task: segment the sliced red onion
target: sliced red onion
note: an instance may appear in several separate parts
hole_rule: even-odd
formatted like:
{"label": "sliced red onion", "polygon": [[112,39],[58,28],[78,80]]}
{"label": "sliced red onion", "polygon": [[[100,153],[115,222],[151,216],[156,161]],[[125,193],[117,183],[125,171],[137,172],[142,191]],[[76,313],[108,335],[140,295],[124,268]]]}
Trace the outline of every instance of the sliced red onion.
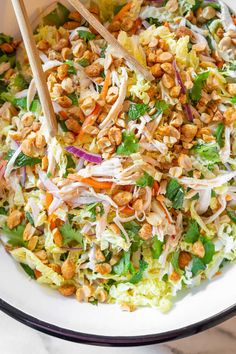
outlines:
{"label": "sliced red onion", "polygon": [[150,27],[150,23],[148,21],[144,20],[143,19],[142,24],[145,28],[146,29]]}
{"label": "sliced red onion", "polygon": [[185,110],[187,117],[190,122],[193,122],[194,116],[193,118],[192,110],[190,105],[186,103],[186,104],[183,105],[183,107]]}
{"label": "sliced red onion", "polygon": [[21,173],[21,183],[24,188],[26,181],[26,167],[25,166],[20,169]]}
{"label": "sliced red onion", "polygon": [[173,64],[173,66],[176,76],[178,82],[181,88],[181,92],[182,94],[186,94],[186,89],[180,75],[180,73],[177,67],[176,61],[174,59]]}
{"label": "sliced red onion", "polygon": [[102,157],[100,155],[96,154],[89,153],[84,150],[80,148],[78,148],[74,146],[69,146],[65,148],[67,151],[73,154],[78,157],[90,162],[94,163],[99,164],[102,162]]}

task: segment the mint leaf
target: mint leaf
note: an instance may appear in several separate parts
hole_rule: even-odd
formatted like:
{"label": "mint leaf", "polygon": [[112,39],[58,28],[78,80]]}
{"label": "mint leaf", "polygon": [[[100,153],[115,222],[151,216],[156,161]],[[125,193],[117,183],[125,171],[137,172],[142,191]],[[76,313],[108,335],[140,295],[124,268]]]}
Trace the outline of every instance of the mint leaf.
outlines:
{"label": "mint leaf", "polygon": [[3,226],[2,227],[2,233],[9,237],[8,243],[12,245],[13,246],[25,246],[25,243],[23,239],[23,234],[25,227],[24,225],[20,225],[15,228],[11,229],[6,225],[5,225]]}
{"label": "mint leaf", "polygon": [[132,283],[133,284],[137,284],[142,279],[144,271],[147,269],[148,265],[148,263],[143,260],[140,260],[139,265],[139,270],[132,276],[128,282]]}
{"label": "mint leaf", "polygon": [[[41,163],[41,159],[40,158],[36,158],[28,156],[21,152],[18,156],[16,160],[15,161],[14,166],[20,168],[20,167],[29,166],[33,166],[39,163]],[[15,152],[14,150],[10,150],[7,155],[5,159],[9,161]]]}
{"label": "mint leaf", "polygon": [[78,243],[82,245],[82,239],[83,241],[82,235],[79,230],[74,229],[69,223],[65,223],[67,224],[62,225],[59,229],[63,237],[63,244],[67,244],[71,242],[72,241],[77,241]]}
{"label": "mint leaf", "polygon": [[113,270],[116,274],[121,275],[126,275],[128,273],[130,266],[130,252],[124,252],[124,254],[123,256],[118,263],[113,266]]}
{"label": "mint leaf", "polygon": [[131,104],[128,111],[128,120],[135,120],[141,117],[142,116],[147,112],[148,106],[147,104]]}
{"label": "mint leaf", "polygon": [[136,181],[136,185],[140,187],[144,187],[148,186],[152,187],[154,183],[154,178],[145,171],[143,175],[144,176],[142,176]]}
{"label": "mint leaf", "polygon": [[222,148],[224,145],[223,132],[224,134],[225,125],[223,123],[219,123],[217,127],[215,132],[214,135],[216,138],[216,140],[219,146]]}
{"label": "mint leaf", "polygon": [[169,200],[172,201],[172,207],[175,209],[181,209],[183,205],[184,197],[184,195],[185,193],[183,188],[175,178],[171,178],[173,179],[170,179],[167,185],[166,191],[166,195]]}
{"label": "mint leaf", "polygon": [[197,102],[200,100],[202,92],[203,87],[206,81],[209,76],[210,72],[204,72],[196,77],[193,87],[190,92],[190,97],[192,101]]}
{"label": "mint leaf", "polygon": [[163,248],[163,242],[162,242],[155,237],[152,243],[152,245],[151,250],[153,259],[159,259],[160,256],[162,252]]}
{"label": "mint leaf", "polygon": [[125,131],[122,135],[122,144],[118,146],[116,153],[120,155],[125,155],[127,156],[133,153],[135,153],[139,150],[139,146],[138,141],[133,132],[129,132]]}
{"label": "mint leaf", "polygon": [[96,35],[95,34],[85,30],[79,30],[77,31],[79,36],[79,37],[85,41],[89,41],[94,39],[95,37],[96,39]]}
{"label": "mint leaf", "polygon": [[199,227],[196,221],[192,219],[191,218],[188,222],[187,232],[185,233],[184,237],[184,241],[188,243],[192,243],[196,242],[199,238],[200,234]]}
{"label": "mint leaf", "polygon": [[204,263],[199,257],[193,256],[192,261],[192,266],[191,271],[194,277],[196,275],[201,271],[205,270],[206,267]]}
{"label": "mint leaf", "polygon": [[34,271],[26,264],[22,263],[20,263],[20,264],[23,269],[32,279],[36,279]]}

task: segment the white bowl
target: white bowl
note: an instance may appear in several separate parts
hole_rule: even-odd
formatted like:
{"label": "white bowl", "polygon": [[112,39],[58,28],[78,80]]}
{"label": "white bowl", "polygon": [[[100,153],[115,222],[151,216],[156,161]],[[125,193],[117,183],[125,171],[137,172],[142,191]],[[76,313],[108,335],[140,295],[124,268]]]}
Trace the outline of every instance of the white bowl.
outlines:
{"label": "white bowl", "polygon": [[[172,310],[164,315],[154,308],[142,308],[132,313],[122,312],[118,306],[112,305],[105,305],[93,306],[89,304],[82,304],[71,298],[64,298],[55,291],[43,287],[26,277],[22,270],[6,252],[0,246],[0,309],[17,320],[43,332],[65,339],[73,341],[101,345],[130,346],[162,342],[191,335],[217,324],[231,317],[236,314],[236,285],[235,281],[236,267],[232,265],[226,268],[221,276],[216,277],[213,281],[204,283],[201,287],[185,293],[175,304]],[[15,34],[19,32],[10,2],[11,1],[1,1],[0,8],[1,17],[0,32]],[[39,2],[41,9],[53,2],[48,0],[34,1],[24,0],[32,17],[39,13]],[[236,10],[236,2],[228,0],[227,4]]]}

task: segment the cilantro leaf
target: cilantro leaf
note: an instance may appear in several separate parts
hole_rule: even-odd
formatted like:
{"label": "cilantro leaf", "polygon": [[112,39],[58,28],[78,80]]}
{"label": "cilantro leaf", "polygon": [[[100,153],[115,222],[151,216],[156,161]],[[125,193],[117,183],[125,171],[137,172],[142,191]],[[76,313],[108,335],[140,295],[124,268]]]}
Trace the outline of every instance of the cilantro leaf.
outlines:
{"label": "cilantro leaf", "polygon": [[157,111],[152,117],[152,119],[154,119],[158,117],[159,115],[164,113],[169,109],[169,105],[163,100],[160,100],[156,102],[155,106],[157,110]]}
{"label": "cilantro leaf", "polygon": [[0,215],[7,215],[7,211],[6,210],[4,207],[0,207]]}
{"label": "cilantro leaf", "polygon": [[215,248],[214,243],[210,240],[206,240],[208,241],[203,241],[203,243],[205,250],[205,254],[203,258],[202,259],[203,263],[205,264],[209,264],[212,260],[215,253]]}
{"label": "cilantro leaf", "polygon": [[22,263],[20,263],[20,264],[23,269],[32,279],[36,279],[34,271],[26,264]]}
{"label": "cilantro leaf", "polygon": [[209,76],[210,72],[205,72],[197,76],[194,82],[193,88],[190,91],[190,97],[192,101],[197,102],[200,100],[201,96],[201,92],[206,81]]}
{"label": "cilantro leaf", "polygon": [[72,102],[72,105],[78,106],[78,98],[75,92],[68,94],[68,99],[69,97]]}
{"label": "cilantro leaf", "polygon": [[215,132],[214,135],[216,138],[216,140],[218,144],[221,148],[224,146],[224,142],[223,135],[225,127],[223,123],[219,123],[217,127]]}
{"label": "cilantro leaf", "polygon": [[185,195],[184,189],[175,178],[171,178],[173,179],[170,179],[167,185],[166,191],[166,195],[169,200],[172,201],[172,207],[175,209],[181,209],[183,204],[184,198],[184,193]]}
{"label": "cilantro leaf", "polygon": [[150,17],[146,19],[149,24],[151,25],[155,25],[157,27],[161,26],[161,22],[156,18]]}
{"label": "cilantro leaf", "polygon": [[184,237],[184,241],[188,243],[192,243],[196,242],[199,238],[200,234],[199,227],[196,221],[192,219],[191,218],[188,222],[187,232],[185,233]]}
{"label": "cilantro leaf", "polygon": [[236,224],[236,215],[234,211],[227,211],[227,214],[233,222],[234,223]]}
{"label": "cilantro leaf", "polygon": [[206,267],[204,263],[199,257],[193,256],[192,261],[192,266],[191,271],[194,277],[196,275],[201,271],[205,270]]}
{"label": "cilantro leaf", "polygon": [[173,252],[171,255],[171,263],[175,271],[179,272],[180,271],[179,266],[179,254],[181,253],[177,252]]}
{"label": "cilantro leaf", "polygon": [[82,67],[86,67],[90,64],[88,59],[84,58],[83,58],[79,60],[78,59],[78,64],[82,66]]}
{"label": "cilantro leaf", "polygon": [[136,181],[136,185],[140,187],[145,187],[147,186],[152,187],[154,183],[154,178],[145,171],[144,172],[143,176],[142,176]]}
{"label": "cilantro leaf", "polygon": [[71,242],[72,241],[77,241],[78,243],[82,245],[82,239],[83,241],[82,235],[79,230],[74,229],[69,223],[65,223],[67,224],[62,225],[59,229],[63,237],[63,244],[67,244]]}
{"label": "cilantro leaf", "polygon": [[65,24],[68,20],[69,14],[70,12],[65,6],[58,2],[57,5],[57,7],[51,12],[43,18],[43,25],[46,25],[59,27]]}
{"label": "cilantro leaf", "polygon": [[138,223],[134,221],[129,221],[131,222],[124,223],[123,225],[132,243],[131,246],[131,251],[134,252],[135,252],[140,248],[144,241],[139,237],[139,231],[141,227]]}
{"label": "cilantro leaf", "polygon": [[97,217],[97,215],[100,215],[100,218],[103,214],[104,216],[104,207],[102,203],[96,203],[88,205],[85,209],[90,212],[91,216],[91,221],[96,221]]}
{"label": "cilantro leaf", "polygon": [[74,66],[74,62],[71,60],[66,60],[65,63],[66,64],[69,66],[68,70],[68,74],[74,75],[77,74],[77,71]]}
{"label": "cilantro leaf", "polygon": [[96,35],[95,34],[85,30],[79,30],[77,31],[79,36],[79,37],[85,41],[89,41],[94,39],[95,37],[96,39]]}
{"label": "cilantro leaf", "polygon": [[11,229],[6,225],[5,225],[3,226],[2,227],[2,233],[9,237],[8,243],[12,245],[13,246],[25,246],[25,243],[23,239],[23,234],[25,227],[24,225],[20,225],[15,228]]}
{"label": "cilantro leaf", "polygon": [[128,111],[128,120],[135,120],[141,117],[142,116],[147,112],[148,106],[147,104],[131,104]]}
{"label": "cilantro leaf", "polygon": [[[15,161],[14,166],[20,168],[20,167],[29,166],[33,166],[39,163],[41,163],[41,159],[40,158],[36,158],[28,156],[21,152],[18,156],[16,160]],[[15,152],[14,150],[10,150],[7,155],[5,159],[9,161]]]}
{"label": "cilantro leaf", "polygon": [[163,248],[163,242],[162,242],[155,237],[152,243],[152,245],[151,250],[153,259],[158,259],[160,256],[162,252]]}
{"label": "cilantro leaf", "polygon": [[12,78],[14,79],[13,80],[10,85],[13,86],[19,90],[22,90],[27,88],[28,86],[28,84],[22,74],[18,74]]}
{"label": "cilantro leaf", "polygon": [[219,151],[218,147],[216,144],[212,143],[205,144],[201,143],[194,146],[191,150],[194,153],[198,155],[203,160],[204,160],[209,163],[212,164],[220,162]]}
{"label": "cilantro leaf", "polygon": [[118,146],[116,153],[120,155],[129,155],[135,153],[139,150],[139,146],[138,141],[133,132],[129,132],[125,131],[122,135],[122,144]]}
{"label": "cilantro leaf", "polygon": [[146,261],[142,260],[140,260],[139,263],[139,270],[132,276],[128,282],[132,283],[133,284],[137,284],[142,279],[144,272],[147,268],[148,267],[148,263]]}
{"label": "cilantro leaf", "polygon": [[122,258],[120,259],[118,263],[113,266],[113,270],[116,274],[121,275],[126,275],[128,273],[130,266],[131,262],[130,261],[130,252],[124,252],[124,254]]}
{"label": "cilantro leaf", "polygon": [[106,51],[107,49],[107,45],[105,45],[105,46],[101,48],[100,58],[101,56],[101,58],[105,58]]}
{"label": "cilantro leaf", "polygon": [[236,96],[235,96],[231,99],[231,103],[232,103],[236,105]]}

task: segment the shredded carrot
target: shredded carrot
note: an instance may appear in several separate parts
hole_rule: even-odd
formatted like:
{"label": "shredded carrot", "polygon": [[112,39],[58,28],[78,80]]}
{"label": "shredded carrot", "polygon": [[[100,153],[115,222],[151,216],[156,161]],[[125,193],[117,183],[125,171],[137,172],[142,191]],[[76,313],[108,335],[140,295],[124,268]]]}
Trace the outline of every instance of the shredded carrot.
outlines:
{"label": "shredded carrot", "polygon": [[223,273],[219,271],[214,274],[217,276],[218,276],[222,274]]}
{"label": "shredded carrot", "polygon": [[104,101],[107,95],[108,90],[110,83],[110,69],[109,71],[108,69],[107,74],[105,78],[104,83],[102,90],[100,94],[101,99],[104,99]]}
{"label": "shredded carrot", "polygon": [[221,69],[224,65],[224,61],[221,61],[217,63],[217,67]]}
{"label": "shredded carrot", "polygon": [[106,181],[108,182],[103,182],[95,180],[94,179],[89,177],[87,178],[85,178],[75,174],[70,174],[66,177],[69,179],[83,183],[87,184],[92,187],[99,190],[104,189],[110,189],[114,183]]}
{"label": "shredded carrot", "polygon": [[226,201],[231,201],[232,199],[232,198],[228,193],[226,196]]}
{"label": "shredded carrot", "polygon": [[34,273],[37,280],[39,277],[41,277],[42,273],[36,269],[35,268]]}
{"label": "shredded carrot", "polygon": [[94,124],[97,118],[101,111],[101,106],[97,104],[94,110],[90,115],[86,117],[83,123],[82,127],[78,136],[79,141],[83,136],[85,132],[85,128]]}
{"label": "shredded carrot", "polygon": [[168,22],[166,22],[165,21],[164,26],[169,28],[170,26]]}
{"label": "shredded carrot", "polygon": [[120,211],[121,213],[126,215],[130,215],[130,216],[134,214],[135,211],[131,208],[128,206],[127,206],[121,210]]}
{"label": "shredded carrot", "polygon": [[141,26],[142,22],[141,18],[137,18],[134,23],[133,28],[132,26],[131,32],[132,34],[136,34],[136,33]]}
{"label": "shredded carrot", "polygon": [[47,210],[48,210],[53,200],[53,195],[51,193],[47,192],[46,191],[45,204]]}
{"label": "shredded carrot", "polygon": [[153,187],[153,191],[155,195],[157,193],[159,189],[159,185],[157,181],[154,181]]}
{"label": "shredded carrot", "polygon": [[122,7],[122,8],[114,17],[112,22],[121,20],[126,13],[130,10],[132,6],[132,2],[130,2],[128,3]]}

